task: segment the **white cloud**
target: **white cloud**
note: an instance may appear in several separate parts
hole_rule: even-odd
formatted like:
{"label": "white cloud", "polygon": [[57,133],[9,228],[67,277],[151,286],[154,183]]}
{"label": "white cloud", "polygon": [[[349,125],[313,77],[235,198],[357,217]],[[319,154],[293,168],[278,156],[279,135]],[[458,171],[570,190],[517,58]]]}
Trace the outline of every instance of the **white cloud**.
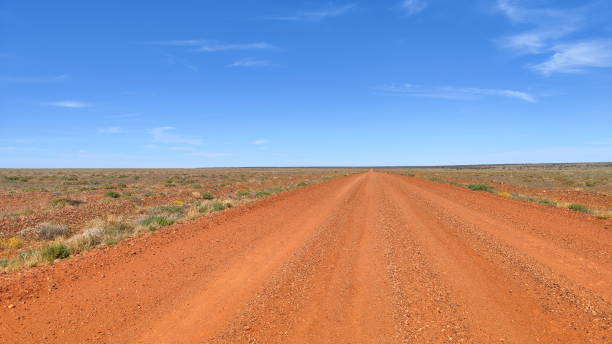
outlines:
{"label": "white cloud", "polygon": [[389,94],[403,95],[417,97],[441,98],[446,99],[463,99],[467,100],[472,99],[478,99],[487,96],[497,96],[517,99],[529,102],[535,102],[536,98],[532,95],[528,93],[520,91],[501,89],[473,88],[474,87],[452,87],[448,86],[432,87],[427,87],[419,85],[405,84],[401,85],[389,85],[375,88],[377,90]]}
{"label": "white cloud", "polygon": [[57,82],[67,80],[69,77],[66,75],[59,75],[55,76],[49,76],[27,77],[14,76],[10,77],[0,77],[0,81],[4,82],[19,83],[42,83]]}
{"label": "white cloud", "polygon": [[518,6],[519,1],[507,0],[498,0],[497,7],[512,23],[528,27],[525,31],[502,38],[501,43],[504,47],[522,55],[546,56],[543,62],[527,65],[533,70],[544,75],[550,75],[556,73],[573,73],[585,71],[589,68],[601,68],[612,67],[612,39],[591,39],[575,40],[570,37],[586,29],[586,12],[582,9],[563,10],[547,8],[530,8]]}
{"label": "white cloud", "polygon": [[266,42],[240,43],[224,43],[212,40],[171,40],[169,41],[157,41],[144,43],[151,45],[174,46],[178,46],[195,47],[195,51],[210,52],[214,52],[238,50],[266,50],[279,49],[273,45]]}
{"label": "white cloud", "polygon": [[261,145],[265,144],[270,143],[270,140],[268,139],[257,139],[253,141],[252,140],[251,144],[256,145]]}
{"label": "white cloud", "polygon": [[203,45],[196,49],[197,51],[210,52],[214,52],[236,50],[257,50],[276,49],[276,47],[270,44],[263,42],[255,42],[257,43],[234,44],[209,44]]}
{"label": "white cloud", "polygon": [[232,67],[261,67],[270,66],[271,62],[267,60],[262,60],[246,58],[246,59],[237,60],[228,66]]}
{"label": "white cloud", "polygon": [[424,10],[427,6],[428,5],[426,1],[422,0],[403,0],[400,5],[401,9],[408,15],[413,15],[418,13]]}
{"label": "white cloud", "polygon": [[202,140],[199,138],[185,136],[173,133],[177,129],[174,127],[166,126],[165,127],[151,128],[149,132],[154,142],[162,143],[167,144],[179,144],[198,145],[202,144]]}
{"label": "white cloud", "polygon": [[205,40],[197,39],[195,40],[177,40],[161,41],[145,42],[144,44],[154,45],[175,46],[194,46],[206,44],[210,40]]}
{"label": "white cloud", "polygon": [[81,108],[93,106],[91,104],[78,101],[73,101],[67,100],[65,101],[59,101],[51,102],[47,103],[47,105],[59,107],[72,108]]}
{"label": "white cloud", "polygon": [[112,127],[99,128],[97,131],[98,133],[103,134],[116,134],[124,132],[124,130],[122,127],[116,126],[110,126]]}
{"label": "white cloud", "polygon": [[299,11],[294,14],[286,16],[264,17],[263,19],[283,21],[318,21],[323,20],[329,18],[338,17],[343,15],[347,13],[351,10],[356,7],[356,4],[352,3],[351,4],[339,5],[331,5],[326,8],[314,11]]}
{"label": "white cloud", "polygon": [[574,73],[583,71],[587,68],[592,67],[600,67],[598,68],[612,67],[612,40],[598,40],[594,41],[563,44],[557,45],[552,49],[556,52],[547,60],[538,64],[532,65],[531,68],[544,75],[549,75],[555,73]]}

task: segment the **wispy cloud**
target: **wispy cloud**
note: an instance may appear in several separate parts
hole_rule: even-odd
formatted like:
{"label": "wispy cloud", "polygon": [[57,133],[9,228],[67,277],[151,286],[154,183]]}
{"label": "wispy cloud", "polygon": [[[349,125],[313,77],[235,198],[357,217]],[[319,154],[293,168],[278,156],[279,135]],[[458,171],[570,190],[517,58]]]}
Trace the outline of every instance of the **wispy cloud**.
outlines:
{"label": "wispy cloud", "polygon": [[317,10],[303,11],[299,11],[293,14],[282,16],[272,16],[260,18],[262,19],[284,21],[320,21],[329,18],[338,17],[343,15],[347,13],[357,6],[354,2],[349,4],[339,5],[331,5],[325,8]]}
{"label": "wispy cloud", "polygon": [[81,108],[93,106],[91,104],[83,102],[77,101],[65,100],[67,101],[60,101],[50,102],[46,104],[48,105],[57,107],[72,108]]}
{"label": "wispy cloud", "polygon": [[194,51],[209,52],[216,52],[238,50],[267,50],[278,49],[277,47],[266,42],[238,43],[225,43],[212,40],[204,40],[197,39],[193,40],[181,40],[159,41],[147,42],[144,44],[167,46],[171,46],[194,47]]}
{"label": "wispy cloud", "polygon": [[201,46],[195,50],[197,51],[208,52],[214,52],[236,50],[259,50],[276,49],[276,47],[270,44],[263,42],[258,42],[254,43],[234,44],[209,44]]}
{"label": "wispy cloud", "polygon": [[256,145],[261,145],[265,144],[270,143],[270,140],[268,139],[256,139],[251,142],[251,144]]}
{"label": "wispy cloud", "polygon": [[202,139],[195,137],[191,137],[178,134],[175,133],[176,129],[175,127],[167,126],[149,129],[149,132],[154,142],[168,144],[179,144],[198,145],[202,144]]}
{"label": "wispy cloud", "polygon": [[244,58],[246,59],[241,59],[234,62],[229,65],[231,67],[261,67],[270,66],[271,62],[267,60],[254,59],[250,58]]}
{"label": "wispy cloud", "polygon": [[400,85],[389,85],[377,87],[374,90],[388,94],[402,95],[416,97],[422,97],[464,100],[477,99],[488,96],[494,96],[518,99],[529,102],[535,102],[536,98],[532,95],[528,93],[520,91],[501,89],[494,89],[467,87],[453,87],[449,86],[431,87],[409,84],[404,84]]}
{"label": "wispy cloud", "polygon": [[8,76],[0,77],[0,82],[19,83],[46,83],[63,81],[69,78],[67,75],[59,75],[55,76],[34,76],[36,77],[28,76]]}
{"label": "wispy cloud", "polygon": [[418,13],[424,10],[428,5],[428,3],[424,0],[403,0],[400,4],[400,8],[401,8],[403,12],[410,16]]}
{"label": "wispy cloud", "polygon": [[586,29],[586,9],[576,8],[569,10],[564,10],[549,8],[531,8],[519,6],[520,1],[512,0],[498,0],[497,4],[498,10],[514,24],[524,27],[524,31],[505,37],[500,40],[501,45],[520,55],[546,56],[543,62],[527,65],[533,70],[544,75],[550,75],[556,73],[572,73],[584,71],[589,68],[612,67],[612,45],[610,39],[571,39],[578,33]]}
{"label": "wispy cloud", "polygon": [[541,63],[529,66],[534,70],[544,75],[549,75],[555,73],[571,73],[582,72],[588,68],[597,67],[601,68],[608,67],[612,67],[612,40],[596,40],[587,42],[569,43],[556,45],[553,49],[555,53],[547,60]]}
{"label": "wispy cloud", "polygon": [[124,132],[124,130],[122,127],[118,126],[110,126],[112,127],[98,128],[97,132],[100,134],[118,134]]}

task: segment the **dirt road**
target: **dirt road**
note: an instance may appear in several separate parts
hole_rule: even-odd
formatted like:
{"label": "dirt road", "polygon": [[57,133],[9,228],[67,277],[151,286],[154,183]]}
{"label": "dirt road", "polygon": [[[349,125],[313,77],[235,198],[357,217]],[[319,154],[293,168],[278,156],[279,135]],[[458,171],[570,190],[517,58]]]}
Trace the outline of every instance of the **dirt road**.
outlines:
{"label": "dirt road", "polygon": [[310,186],[186,224],[168,227],[150,236],[87,253],[58,264],[0,278],[0,343],[416,343],[608,343],[612,341],[612,230],[610,222],[556,208],[514,200],[421,179],[370,171]]}

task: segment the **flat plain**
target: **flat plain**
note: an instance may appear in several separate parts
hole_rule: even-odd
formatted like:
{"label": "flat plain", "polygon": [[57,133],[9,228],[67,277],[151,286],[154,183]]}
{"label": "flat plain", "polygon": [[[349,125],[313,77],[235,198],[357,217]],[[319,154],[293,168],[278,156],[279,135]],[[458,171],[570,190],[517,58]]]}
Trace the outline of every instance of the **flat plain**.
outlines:
{"label": "flat plain", "polygon": [[[321,182],[302,183],[297,180],[310,180],[303,175],[288,177],[295,188],[184,221],[156,227],[140,235],[128,236],[116,244],[102,244],[51,263],[0,275],[0,343],[487,343],[609,343],[612,338],[612,220],[594,212],[596,203],[589,203],[588,211],[561,205],[564,186],[555,184],[541,188],[550,204],[532,196],[539,189],[517,184],[523,180],[514,176],[500,182],[487,172],[431,170],[407,168],[383,170],[310,170]],[[608,185],[602,181],[594,192],[584,185],[586,197],[605,195]],[[240,184],[226,194],[235,196],[244,186]]]}

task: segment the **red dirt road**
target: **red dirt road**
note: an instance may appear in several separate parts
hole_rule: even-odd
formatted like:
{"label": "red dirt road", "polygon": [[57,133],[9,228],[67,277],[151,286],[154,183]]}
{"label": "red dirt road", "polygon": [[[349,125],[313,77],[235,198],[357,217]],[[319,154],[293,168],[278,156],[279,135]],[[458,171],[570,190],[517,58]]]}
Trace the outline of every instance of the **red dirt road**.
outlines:
{"label": "red dirt road", "polygon": [[590,216],[536,204],[522,202],[444,184],[390,174],[369,172],[313,185],[188,223],[168,227],[150,236],[133,239],[116,246],[95,250],[49,267],[38,268],[18,274],[0,276],[0,343],[405,343],[612,343],[612,229],[609,221],[598,220]]}

